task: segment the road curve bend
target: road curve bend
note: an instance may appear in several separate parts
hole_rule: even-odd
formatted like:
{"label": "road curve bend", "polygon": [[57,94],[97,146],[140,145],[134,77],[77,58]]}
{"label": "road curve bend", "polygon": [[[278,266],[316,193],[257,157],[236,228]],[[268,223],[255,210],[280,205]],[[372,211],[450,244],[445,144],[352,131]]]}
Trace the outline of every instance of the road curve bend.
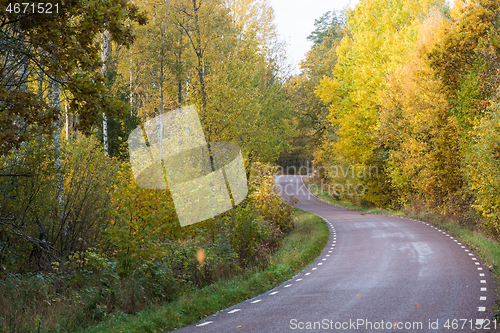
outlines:
{"label": "road curve bend", "polygon": [[229,332],[324,332],[495,332],[500,329],[500,323],[494,323],[492,307],[496,301],[495,283],[490,275],[488,266],[470,249],[458,239],[430,224],[406,218],[357,212],[330,205],[319,200],[306,189],[301,176],[277,176],[276,181],[281,187],[284,196],[292,196],[298,199],[297,207],[318,215],[324,219],[330,229],[330,237],[327,245],[321,254],[312,264],[285,283],[265,293],[245,301],[204,319],[200,323],[174,331],[212,333]]}

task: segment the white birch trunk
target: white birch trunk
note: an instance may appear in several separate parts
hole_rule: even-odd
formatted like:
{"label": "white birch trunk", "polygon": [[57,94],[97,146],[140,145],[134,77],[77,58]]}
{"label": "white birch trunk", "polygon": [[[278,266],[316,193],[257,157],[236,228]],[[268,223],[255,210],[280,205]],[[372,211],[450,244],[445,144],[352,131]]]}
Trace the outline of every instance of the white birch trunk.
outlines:
{"label": "white birch trunk", "polygon": [[[60,141],[60,125],[59,114],[58,116],[55,125],[56,128],[53,134],[55,154],[55,167],[57,175],[57,194],[61,212],[63,211],[65,202],[64,199],[65,195],[64,190],[64,186],[62,172],[61,152]],[[50,106],[55,109],[59,111],[60,109],[60,101],[59,84],[55,81],[50,81]]]}
{"label": "white birch trunk", "polygon": [[133,116],[133,51],[131,48],[130,52],[130,56],[129,75],[129,80],[130,98],[129,96],[130,102],[131,112],[131,116]]}
{"label": "white birch trunk", "polygon": [[[101,54],[101,59],[103,63],[102,68],[102,74],[105,79],[107,72],[107,60],[110,40],[109,39],[109,31],[106,30],[103,34],[103,40]],[[108,132],[107,120],[107,116],[105,112],[103,112],[103,136],[105,155],[109,155]]]}
{"label": "white birch trunk", "polygon": [[68,108],[66,104],[65,106],[65,126],[66,138],[66,142],[69,142],[69,119]]}

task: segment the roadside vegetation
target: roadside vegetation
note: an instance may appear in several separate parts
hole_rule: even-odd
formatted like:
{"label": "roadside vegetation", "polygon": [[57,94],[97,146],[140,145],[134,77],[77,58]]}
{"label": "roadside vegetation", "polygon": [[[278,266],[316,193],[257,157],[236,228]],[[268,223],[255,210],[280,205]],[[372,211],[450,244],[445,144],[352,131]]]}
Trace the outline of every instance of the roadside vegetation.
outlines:
{"label": "roadside vegetation", "polygon": [[426,0],[414,1],[398,0],[389,2],[380,0],[364,0],[352,9],[341,12],[328,12],[316,21],[316,29],[309,37],[314,44],[302,64],[303,73],[287,81],[288,92],[300,126],[300,131],[292,142],[292,150],[299,161],[312,161],[314,182],[337,200],[353,202],[357,205],[373,205],[387,210],[429,212],[449,217],[474,230],[479,230],[500,241],[500,157],[499,153],[500,131],[500,2],[492,0],[456,1],[452,4],[442,1]]}
{"label": "roadside vegetation", "polygon": [[[15,239],[16,233],[11,234],[5,245],[0,284],[0,298],[2,302],[0,329],[4,331],[28,332],[35,331],[72,331],[115,318],[133,318],[134,314],[148,310],[157,313],[155,309],[166,305],[172,315],[160,323],[150,322],[157,330],[176,327],[181,323],[189,323],[223,307],[261,292],[289,278],[321,251],[328,233],[303,213],[294,219],[293,200],[286,201],[276,194],[272,168],[264,164],[254,164],[250,192],[246,200],[235,208],[214,218],[183,228],[177,223],[168,192],[139,189],[132,181],[129,169],[104,156],[97,141],[83,138],[74,142],[77,146],[62,155],[62,164],[68,178],[65,186],[67,203],[73,218],[82,224],[68,224],[76,230],[65,234],[64,229],[50,223],[58,222],[58,202],[52,203],[48,198],[58,197],[51,191],[57,191],[57,173],[43,174],[44,166],[50,165],[51,156],[37,156],[38,148],[30,154],[19,151],[17,155],[34,162],[22,166],[32,165],[30,172],[38,177],[30,177],[27,184],[16,183],[8,194],[18,197],[18,206],[10,204],[13,212],[24,208],[25,191],[31,194],[29,209],[23,217],[27,222],[22,230],[25,235],[34,227],[36,233],[47,226],[46,250],[34,249],[29,239]],[[68,252],[65,238],[59,234],[76,236],[76,249]],[[88,168],[83,169],[78,166],[83,161]],[[221,291],[213,283],[220,283]],[[181,319],[174,317],[184,312]]]}
{"label": "roadside vegetation", "polygon": [[[250,274],[269,270],[261,290],[288,276],[296,267],[274,262],[271,256],[282,247],[284,237],[294,231],[293,208],[275,193],[273,177],[265,172],[265,166],[274,164],[289,145],[287,137],[292,128],[292,111],[285,97],[283,80],[287,72],[283,45],[275,30],[273,9],[266,0],[213,0],[135,1],[119,0],[61,1],[52,13],[33,13],[7,0],[0,1],[0,169],[0,332],[71,332],[120,316],[128,317],[172,303],[217,283],[227,283],[226,290],[231,290],[231,280],[238,276],[253,281]],[[252,176],[248,196],[237,207],[215,217],[186,227],[181,227],[169,188],[154,190],[138,187],[130,165],[127,139],[135,128],[170,111],[192,105],[196,107],[206,142],[232,142],[240,147],[247,176]],[[218,301],[207,300],[200,311],[189,314],[181,322],[191,322],[226,303],[238,301],[251,293],[251,287],[241,286],[242,290]],[[164,328],[179,325],[175,317]]]}
{"label": "roadside vegetation", "polygon": [[141,312],[131,316],[121,312],[113,314],[108,320],[94,327],[87,328],[84,332],[137,332],[141,331],[154,332],[162,332],[192,324],[209,315],[269,290],[287,280],[311,263],[321,253],[329,238],[328,228],[322,219],[313,214],[295,209],[294,228],[292,232],[283,238],[280,249],[268,257],[268,267],[250,270],[232,279],[224,279],[204,288],[185,293],[175,300],[165,305]]}

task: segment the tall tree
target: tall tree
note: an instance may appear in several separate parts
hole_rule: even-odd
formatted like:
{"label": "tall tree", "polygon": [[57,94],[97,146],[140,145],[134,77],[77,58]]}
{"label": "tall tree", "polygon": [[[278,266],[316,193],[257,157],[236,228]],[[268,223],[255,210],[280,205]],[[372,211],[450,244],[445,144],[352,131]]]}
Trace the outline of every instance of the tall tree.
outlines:
{"label": "tall tree", "polygon": [[377,135],[379,141],[389,153],[387,171],[393,187],[397,190],[399,205],[419,202],[425,204],[428,208],[445,213],[458,213],[463,209],[464,203],[462,197],[463,178],[461,172],[460,136],[461,131],[454,116],[449,112],[450,106],[442,88],[442,82],[436,76],[435,72],[426,61],[426,53],[441,42],[440,27],[447,23],[442,14],[435,8],[421,25],[418,40],[414,48],[407,51],[408,63],[398,68],[387,80],[386,96],[382,100],[382,108]]}
{"label": "tall tree", "polygon": [[406,48],[411,48],[415,42],[421,16],[425,15],[436,2],[426,0],[412,1],[396,0],[388,2],[379,0],[367,0],[359,3],[354,10],[347,12],[347,32],[337,50],[338,59],[333,72],[334,78],[324,78],[317,89],[318,96],[326,103],[331,105],[329,119],[332,124],[338,127],[337,132],[338,137],[332,147],[331,156],[336,156],[330,164],[338,164],[355,168],[366,168],[375,167],[379,169],[378,177],[358,180],[366,186],[364,198],[380,205],[391,205],[394,197],[385,173],[387,153],[383,145],[377,145],[375,134],[379,125],[379,115],[381,108],[381,97],[385,90],[385,79],[398,67],[406,62],[404,56]]}
{"label": "tall tree", "polygon": [[[88,132],[97,121],[104,109],[110,115],[122,112],[119,104],[112,100],[106,92],[99,69],[101,64],[97,36],[108,28],[112,40],[121,45],[130,45],[134,38],[132,28],[134,23],[144,24],[146,20],[144,15],[138,11],[137,7],[124,0],[111,0],[92,2],[84,2],[72,0],[59,4],[52,14],[44,13],[31,13],[21,11],[9,10],[10,0],[1,0],[0,5],[0,38],[2,42],[0,77],[0,154],[4,154],[29,138],[30,134],[39,131],[49,134],[59,111],[40,99],[37,92],[17,89],[23,80],[17,75],[19,66],[29,61],[31,70],[43,70],[50,80],[58,80],[63,90],[68,91],[70,111],[79,116],[78,129]],[[57,40],[57,48],[52,42]]]}
{"label": "tall tree", "polygon": [[[110,40],[109,33],[106,29],[102,35],[101,57],[102,65],[101,72],[102,70],[102,77],[105,78],[107,77],[108,65],[108,58],[110,51],[111,45]],[[106,155],[109,155],[108,129],[108,124],[106,112],[105,111],[102,113],[103,121],[103,136],[104,150]]]}

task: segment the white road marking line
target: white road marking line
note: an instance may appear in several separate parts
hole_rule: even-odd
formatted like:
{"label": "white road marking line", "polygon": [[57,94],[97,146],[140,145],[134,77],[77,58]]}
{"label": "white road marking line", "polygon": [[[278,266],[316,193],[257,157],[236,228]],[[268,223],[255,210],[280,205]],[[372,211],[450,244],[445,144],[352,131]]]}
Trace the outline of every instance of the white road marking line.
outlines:
{"label": "white road marking line", "polygon": [[299,279],[295,280],[297,281],[301,281],[303,279],[301,278]]}
{"label": "white road marking line", "polygon": [[287,288],[293,285],[291,284],[284,286],[284,288]]}
{"label": "white road marking line", "polygon": [[473,254],[471,253],[467,253],[471,256],[473,256]]}
{"label": "white road marking line", "polygon": [[486,280],[480,280],[480,283],[486,284]]}
{"label": "white road marking line", "polygon": [[278,293],[278,291],[276,291],[269,294],[270,295],[274,295]]}
{"label": "white road marking line", "polygon": [[465,248],[465,246],[461,246],[461,248]]}
{"label": "white road marking line", "polygon": [[228,312],[228,314],[231,314],[242,310],[240,309],[235,309],[233,310]]}
{"label": "white road marking line", "polygon": [[476,268],[479,270],[482,270],[482,268],[480,267]]}
{"label": "white road marking line", "polygon": [[318,263],[318,265],[322,265],[322,263]]}
{"label": "white road marking line", "polygon": [[456,244],[461,245],[463,244],[459,242],[459,243]]}
{"label": "white road marking line", "polygon": [[321,259],[324,261],[326,261],[326,258]]}
{"label": "white road marking line", "polygon": [[485,296],[481,296],[480,299],[481,300],[486,300],[486,297]]}
{"label": "white road marking line", "polygon": [[484,273],[480,273],[479,276],[485,276]]}
{"label": "white road marking line", "polygon": [[316,268],[312,268],[312,270],[316,270],[318,268],[314,267]]}
{"label": "white road marking line", "polygon": [[250,303],[254,304],[260,302],[261,300],[260,299],[258,300],[253,301]]}
{"label": "white road marking line", "polygon": [[469,250],[467,249],[464,251],[469,252]]}
{"label": "white road marking line", "polygon": [[477,260],[474,256],[472,259],[473,260]]}
{"label": "white road marking line", "polygon": [[204,326],[208,324],[212,323],[212,321],[206,321],[208,322],[204,322],[195,326],[199,327]]}
{"label": "white road marking line", "polygon": [[329,257],[331,255],[326,255],[326,257]]}
{"label": "white road marking line", "polygon": [[480,265],[479,262],[474,263],[477,265]]}
{"label": "white road marking line", "polygon": [[458,240],[453,240],[456,242],[458,242]]}
{"label": "white road marking line", "polygon": [[328,251],[328,253],[332,253],[334,251],[329,250],[331,251]]}
{"label": "white road marking line", "polygon": [[312,274],[309,272],[305,274],[306,276]]}
{"label": "white road marking line", "polygon": [[482,287],[481,289],[480,287],[481,291],[487,291],[487,288],[486,287]]}
{"label": "white road marking line", "polygon": [[478,311],[482,312],[486,310],[486,308],[484,307],[478,307]]}

